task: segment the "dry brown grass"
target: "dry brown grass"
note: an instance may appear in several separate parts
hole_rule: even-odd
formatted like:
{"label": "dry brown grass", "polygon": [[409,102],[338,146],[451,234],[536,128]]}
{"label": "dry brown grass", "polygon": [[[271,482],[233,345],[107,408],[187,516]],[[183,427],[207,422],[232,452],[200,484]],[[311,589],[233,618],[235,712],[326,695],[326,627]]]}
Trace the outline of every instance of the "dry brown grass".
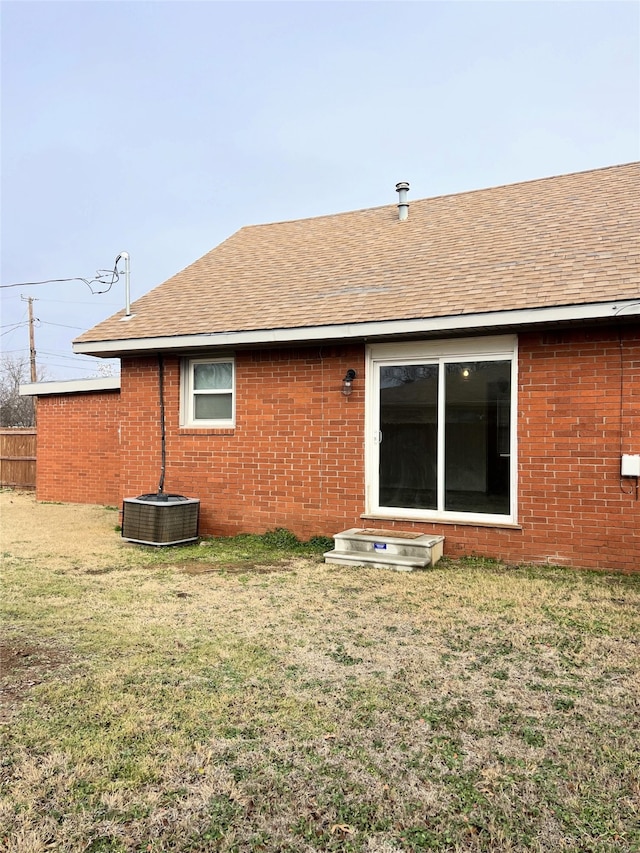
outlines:
{"label": "dry brown grass", "polygon": [[[46,507],[14,495],[4,521],[4,636],[18,666],[3,669],[3,683],[11,696],[5,729],[0,841],[10,853],[45,851],[367,851],[634,851],[640,842],[637,734],[640,708],[638,641],[640,590],[636,579],[555,569],[510,568],[483,561],[440,564],[429,572],[408,574],[323,565],[316,556],[265,548],[252,539],[160,551],[123,545],[114,532],[115,513],[93,508]],[[76,523],[84,511],[93,522],[91,541],[65,546],[67,517]],[[37,526],[18,519],[20,512],[37,514]],[[50,512],[54,532],[42,535]],[[30,649],[28,666],[20,658],[19,649]]]}

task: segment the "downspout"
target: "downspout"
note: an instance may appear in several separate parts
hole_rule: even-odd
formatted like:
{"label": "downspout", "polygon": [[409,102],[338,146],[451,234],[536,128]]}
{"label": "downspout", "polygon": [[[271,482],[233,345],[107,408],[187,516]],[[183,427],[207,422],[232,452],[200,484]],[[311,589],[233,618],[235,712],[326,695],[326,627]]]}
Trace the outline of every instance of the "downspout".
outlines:
{"label": "downspout", "polygon": [[162,354],[158,354],[159,399],[160,405],[161,446],[161,460],[160,477],[157,494],[158,498],[166,500],[164,493],[164,485],[166,466],[166,436],[165,417],[164,394],[164,366]]}

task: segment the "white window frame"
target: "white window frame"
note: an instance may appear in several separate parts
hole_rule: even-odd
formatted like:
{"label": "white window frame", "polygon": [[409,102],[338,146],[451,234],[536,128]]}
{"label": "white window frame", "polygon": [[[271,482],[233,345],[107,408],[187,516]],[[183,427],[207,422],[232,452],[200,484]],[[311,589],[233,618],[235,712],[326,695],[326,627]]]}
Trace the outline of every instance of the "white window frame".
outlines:
{"label": "white window frame", "polygon": [[[365,416],[365,472],[366,482],[365,515],[392,519],[492,525],[517,525],[517,392],[518,341],[516,335],[499,336],[433,341],[421,341],[367,345],[366,352]],[[379,506],[379,419],[380,415],[379,366],[413,363],[435,364],[439,365],[438,404],[439,417],[437,463],[438,469],[438,506],[444,506],[444,462],[445,456],[443,423],[445,384],[442,380],[445,364],[461,361],[511,360],[510,457],[510,513],[496,514]]]}
{"label": "white window frame", "polygon": [[[236,381],[235,359],[232,355],[214,358],[206,357],[187,358],[183,360],[181,372],[181,404],[180,423],[182,427],[197,428],[226,428],[235,426],[236,400],[235,379]],[[194,369],[197,364],[219,364],[221,363],[230,363],[232,367],[232,376],[231,389],[211,389],[204,392],[208,395],[215,394],[231,394],[232,402],[232,418],[204,419],[195,417],[195,399],[199,392],[194,387]]]}

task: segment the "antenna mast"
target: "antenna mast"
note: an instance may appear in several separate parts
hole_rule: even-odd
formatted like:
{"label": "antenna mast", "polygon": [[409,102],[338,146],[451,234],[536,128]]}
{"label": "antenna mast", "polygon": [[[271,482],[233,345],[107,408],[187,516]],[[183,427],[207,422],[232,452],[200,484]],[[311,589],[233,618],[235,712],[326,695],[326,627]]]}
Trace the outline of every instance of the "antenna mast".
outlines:
{"label": "antenna mast", "polygon": [[130,297],[130,257],[128,252],[124,251],[116,257],[116,269],[118,262],[122,259],[125,263],[125,317],[127,318],[131,316]]}

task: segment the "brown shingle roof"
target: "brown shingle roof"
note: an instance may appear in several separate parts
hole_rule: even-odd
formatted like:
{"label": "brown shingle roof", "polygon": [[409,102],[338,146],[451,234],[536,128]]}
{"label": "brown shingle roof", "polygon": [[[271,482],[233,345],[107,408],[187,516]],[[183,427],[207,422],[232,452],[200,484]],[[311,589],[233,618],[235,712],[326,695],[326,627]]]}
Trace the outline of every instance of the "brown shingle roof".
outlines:
{"label": "brown shingle roof", "polygon": [[317,218],[246,227],[132,305],[133,318],[121,323],[122,311],[78,337],[77,343],[237,331],[279,329],[422,318],[633,299],[640,296],[639,260],[640,163],[635,163],[454,195],[411,201],[408,221],[399,222],[396,204]]}

